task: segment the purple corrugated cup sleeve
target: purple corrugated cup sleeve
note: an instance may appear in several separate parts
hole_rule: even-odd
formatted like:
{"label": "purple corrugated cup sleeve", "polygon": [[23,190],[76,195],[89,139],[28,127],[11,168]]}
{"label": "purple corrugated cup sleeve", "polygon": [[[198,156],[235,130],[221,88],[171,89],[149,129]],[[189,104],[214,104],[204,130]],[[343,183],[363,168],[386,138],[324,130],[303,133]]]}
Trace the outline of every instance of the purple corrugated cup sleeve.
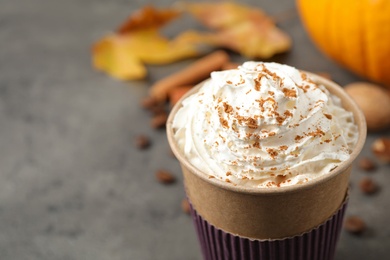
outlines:
{"label": "purple corrugated cup sleeve", "polygon": [[334,258],[336,246],[341,231],[344,214],[347,206],[347,198],[334,215],[317,227],[303,234],[289,238],[272,240],[254,240],[245,238],[222,231],[209,223],[204,219],[191,207],[191,213],[200,244],[204,260],[286,260],[330,260]]}

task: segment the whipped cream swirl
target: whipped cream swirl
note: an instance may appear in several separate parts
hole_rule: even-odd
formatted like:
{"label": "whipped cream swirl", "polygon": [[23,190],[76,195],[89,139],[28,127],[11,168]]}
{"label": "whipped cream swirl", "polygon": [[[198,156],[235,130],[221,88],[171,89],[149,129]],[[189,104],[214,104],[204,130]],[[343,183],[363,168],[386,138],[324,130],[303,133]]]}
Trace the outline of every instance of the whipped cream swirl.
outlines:
{"label": "whipped cream swirl", "polygon": [[173,121],[173,126],[177,143],[192,164],[208,175],[236,185],[247,185],[253,187],[278,187],[303,183],[329,172],[348,157],[357,140],[357,127],[354,123],[352,113],[342,108],[339,98],[329,93],[324,86],[316,84],[309,76],[292,67],[275,63],[247,62],[237,69],[217,72],[212,72],[210,80],[206,81],[199,91],[184,100]]}

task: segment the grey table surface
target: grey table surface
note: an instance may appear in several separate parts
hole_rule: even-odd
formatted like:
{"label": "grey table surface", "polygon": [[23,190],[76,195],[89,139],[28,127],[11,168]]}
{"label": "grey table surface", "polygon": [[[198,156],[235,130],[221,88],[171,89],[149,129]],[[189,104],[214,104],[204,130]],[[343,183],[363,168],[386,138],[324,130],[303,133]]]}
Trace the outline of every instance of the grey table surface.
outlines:
{"label": "grey table surface", "polygon": [[[178,161],[170,156],[164,130],[156,131],[149,127],[150,116],[138,106],[139,100],[146,95],[151,83],[192,62],[188,60],[165,66],[148,66],[149,76],[145,81],[120,82],[94,70],[91,65],[91,44],[111,31],[131,13],[145,5],[144,1],[104,0],[73,0],[63,1],[41,0],[0,0],[0,256],[1,260],[91,259],[95,260],[144,259],[201,259],[199,248],[190,217],[182,212],[180,203],[184,195]],[[382,187],[377,194],[370,196],[362,194],[357,187],[359,180],[367,174],[354,165],[351,183],[352,191],[347,215],[359,215],[367,222],[368,229],[362,236],[356,236],[343,232],[338,246],[336,259],[390,259],[390,229],[389,220],[390,183],[389,166],[380,164],[378,170],[370,175]],[[273,60],[315,72],[322,71],[330,73],[335,81],[343,85],[359,79],[324,56],[311,44],[296,14],[280,22],[280,26],[292,36],[294,44],[290,53],[276,56]],[[293,0],[265,1],[244,1],[262,8],[272,15],[295,12],[295,4]],[[155,181],[154,171],[161,168],[172,171],[180,181],[170,186],[163,186]],[[154,143],[147,151],[136,150],[133,138],[141,133],[149,135]],[[174,23],[164,31],[169,36],[183,29],[197,26],[192,20],[185,23]],[[380,136],[389,136],[389,132],[369,134],[362,156],[372,157],[370,146],[374,139]],[[159,7],[168,7],[173,1],[155,1]],[[232,60],[239,62],[245,61],[239,55],[231,53]]]}

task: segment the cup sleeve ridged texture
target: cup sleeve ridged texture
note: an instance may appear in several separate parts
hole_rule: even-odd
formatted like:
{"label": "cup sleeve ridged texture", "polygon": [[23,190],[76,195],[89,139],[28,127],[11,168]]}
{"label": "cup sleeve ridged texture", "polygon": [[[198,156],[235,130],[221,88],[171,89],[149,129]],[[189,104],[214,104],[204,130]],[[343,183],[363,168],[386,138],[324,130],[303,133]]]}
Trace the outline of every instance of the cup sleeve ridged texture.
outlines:
{"label": "cup sleeve ridged texture", "polygon": [[330,260],[334,258],[336,246],[341,231],[344,214],[347,206],[347,199],[333,216],[317,227],[303,234],[289,238],[273,240],[254,240],[242,237],[225,232],[210,224],[198,214],[195,209],[191,206],[191,213],[200,244],[204,260],[285,260]]}

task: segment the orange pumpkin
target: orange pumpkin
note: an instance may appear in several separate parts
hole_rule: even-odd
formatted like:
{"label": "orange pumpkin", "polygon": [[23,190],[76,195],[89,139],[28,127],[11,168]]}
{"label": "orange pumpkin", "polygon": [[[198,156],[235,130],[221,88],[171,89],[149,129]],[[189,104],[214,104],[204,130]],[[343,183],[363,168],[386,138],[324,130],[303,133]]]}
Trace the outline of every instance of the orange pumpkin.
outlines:
{"label": "orange pumpkin", "polygon": [[297,0],[298,9],[303,23],[310,36],[316,45],[327,55],[344,66],[357,74],[379,83],[382,83],[390,87],[390,0]]}

